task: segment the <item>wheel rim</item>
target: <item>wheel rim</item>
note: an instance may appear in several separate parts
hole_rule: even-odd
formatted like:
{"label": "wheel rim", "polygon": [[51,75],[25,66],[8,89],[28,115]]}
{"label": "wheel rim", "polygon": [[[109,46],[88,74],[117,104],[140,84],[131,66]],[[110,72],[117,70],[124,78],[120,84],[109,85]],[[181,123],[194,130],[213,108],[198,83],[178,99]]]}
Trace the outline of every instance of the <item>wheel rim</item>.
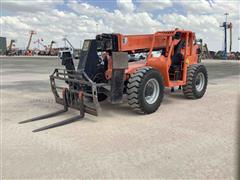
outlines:
{"label": "wheel rim", "polygon": [[200,72],[201,73],[197,73],[199,74],[197,75],[195,84],[196,88],[197,91],[200,92],[203,90],[205,83],[205,78],[204,74]]}
{"label": "wheel rim", "polygon": [[158,98],[160,91],[160,89],[158,81],[155,79],[151,79],[149,80],[148,80],[144,88],[144,95],[145,101],[149,104],[151,104],[155,103]]}

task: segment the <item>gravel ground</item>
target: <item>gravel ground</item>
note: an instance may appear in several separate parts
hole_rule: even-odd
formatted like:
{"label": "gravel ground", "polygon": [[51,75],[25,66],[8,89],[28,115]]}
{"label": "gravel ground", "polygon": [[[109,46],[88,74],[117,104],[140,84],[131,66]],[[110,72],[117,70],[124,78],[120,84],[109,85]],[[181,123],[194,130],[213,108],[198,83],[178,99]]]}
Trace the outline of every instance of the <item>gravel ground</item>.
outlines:
{"label": "gravel ground", "polygon": [[204,97],[198,100],[186,100],[180,90],[172,93],[167,88],[162,105],[156,113],[149,115],[138,115],[131,111],[126,102],[121,105],[112,105],[107,102],[101,103],[103,111],[98,117],[88,115],[82,120],[68,125],[38,133],[31,133],[32,130],[64,119],[78,114],[77,111],[72,110],[63,115],[34,123],[19,125],[18,122],[35,116],[58,110],[62,107],[54,103],[53,96],[50,89],[48,77],[55,67],[61,66],[56,58],[39,58],[23,57],[19,58],[7,57],[0,57],[2,77],[1,94],[1,131],[2,139],[1,143],[2,161],[1,175],[3,179],[47,179],[66,178],[70,179],[123,178],[167,178],[174,179],[178,178],[185,179],[237,179],[237,128],[239,117],[240,85],[240,61],[207,60],[203,62],[207,67],[209,74],[209,83],[207,91]]}

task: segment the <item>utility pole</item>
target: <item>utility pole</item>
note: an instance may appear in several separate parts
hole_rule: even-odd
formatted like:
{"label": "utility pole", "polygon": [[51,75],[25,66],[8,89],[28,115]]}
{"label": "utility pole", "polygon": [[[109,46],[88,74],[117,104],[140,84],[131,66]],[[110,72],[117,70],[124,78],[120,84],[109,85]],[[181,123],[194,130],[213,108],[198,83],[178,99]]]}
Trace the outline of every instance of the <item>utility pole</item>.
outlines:
{"label": "utility pole", "polygon": [[219,27],[223,27],[224,29],[224,52],[223,56],[226,61],[227,57],[227,30],[228,26],[227,21],[227,16],[230,14],[228,13],[223,14],[225,15],[225,22],[223,22],[223,24]]}
{"label": "utility pole", "polygon": [[228,13],[223,14],[225,15],[225,19],[224,30],[224,36],[225,34],[224,41],[224,58],[227,59],[227,16],[230,14]]}

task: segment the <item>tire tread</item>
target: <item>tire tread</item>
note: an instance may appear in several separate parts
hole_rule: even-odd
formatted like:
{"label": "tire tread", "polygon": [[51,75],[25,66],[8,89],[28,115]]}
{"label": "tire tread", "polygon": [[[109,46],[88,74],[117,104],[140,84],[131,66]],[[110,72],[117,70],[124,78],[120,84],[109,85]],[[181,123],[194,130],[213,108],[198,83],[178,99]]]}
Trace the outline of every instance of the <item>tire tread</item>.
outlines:
{"label": "tire tread", "polygon": [[[196,71],[202,67],[206,68],[201,64],[200,63],[198,64],[194,64],[189,66],[187,70],[187,81],[186,85],[183,86],[183,92],[186,98],[191,99],[197,99],[198,97],[196,95],[194,91],[193,84],[194,76]],[[206,72],[206,84],[207,82],[207,70]]]}

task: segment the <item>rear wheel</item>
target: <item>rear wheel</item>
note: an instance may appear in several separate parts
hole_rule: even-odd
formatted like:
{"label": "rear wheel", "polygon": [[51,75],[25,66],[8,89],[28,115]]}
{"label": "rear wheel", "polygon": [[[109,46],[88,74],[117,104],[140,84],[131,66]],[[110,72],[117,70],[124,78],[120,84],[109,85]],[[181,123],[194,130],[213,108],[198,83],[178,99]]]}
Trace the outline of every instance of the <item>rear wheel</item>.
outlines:
{"label": "rear wheel", "polygon": [[189,99],[197,99],[201,98],[205,94],[207,86],[208,81],[208,77],[206,68],[204,65],[200,64],[193,64],[195,65],[191,65],[188,67],[187,76],[187,80],[186,85],[183,86],[183,92],[186,98],[187,97]]}
{"label": "rear wheel", "polygon": [[156,70],[150,67],[145,67],[140,69],[139,69],[133,74],[131,76],[128,81],[127,88],[128,102],[131,107],[141,113],[148,114],[155,112],[159,107],[162,101],[164,93],[164,89],[163,80],[161,74]]}

